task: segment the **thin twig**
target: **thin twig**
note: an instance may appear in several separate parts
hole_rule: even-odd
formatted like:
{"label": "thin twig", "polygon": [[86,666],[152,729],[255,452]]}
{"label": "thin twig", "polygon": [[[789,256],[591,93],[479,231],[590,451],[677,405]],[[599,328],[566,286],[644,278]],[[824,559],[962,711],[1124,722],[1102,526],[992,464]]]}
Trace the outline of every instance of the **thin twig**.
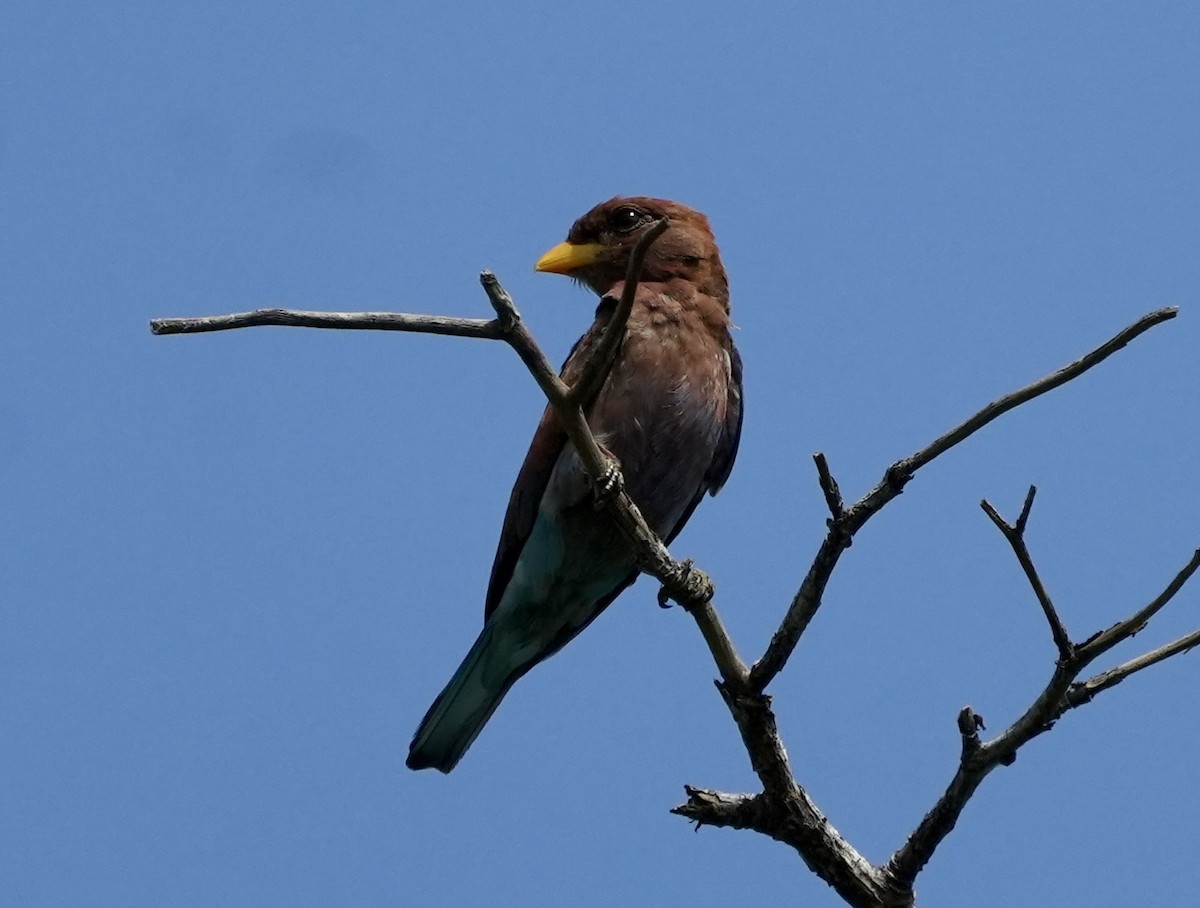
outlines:
{"label": "thin twig", "polygon": [[830,471],[826,457],[823,452],[816,452],[813,457],[818,473],[819,485],[831,514],[831,520],[835,521],[840,520],[844,513],[844,503],[837,483]]}
{"label": "thin twig", "polygon": [[1200,566],[1200,549],[1197,549],[1188,563],[1154,600],[1130,618],[1117,624],[1112,627],[1089,638],[1078,647],[1079,651],[1089,661],[1139,632],[1155,614],[1171,600]]}
{"label": "thin twig", "polygon": [[783,668],[799,640],[820,607],[824,589],[843,551],[848,548],[853,537],[870,518],[901,493],[916,471],[967,438],[1004,413],[1068,382],[1089,370],[1151,328],[1176,316],[1179,309],[1172,307],[1151,312],[1078,360],[1023,388],[997,399],[957,426],[914,454],[891,465],[880,482],[846,511],[841,518],[832,522],[805,578],[763,655],[750,670],[750,683],[754,690],[763,691]]}
{"label": "thin twig", "polygon": [[[496,323],[503,327],[499,338],[509,344],[522,360],[550,403],[558,410],[559,406],[565,406],[570,390],[550,363],[525,325],[511,297],[492,272],[484,270],[480,275],[480,282],[497,315]],[[591,446],[585,445],[580,449],[583,456],[591,458],[593,462],[603,464],[605,459],[593,437]]]}
{"label": "thin twig", "polygon": [[979,504],[1009,543],[1043,611],[1061,660],[1069,660],[1074,656],[1075,648],[1042,582],[1034,564],[1024,538],[1024,532],[1036,493],[1036,486],[1031,485],[1028,492],[1018,520],[1010,526],[986,499]]}
{"label": "thin twig", "polygon": [[1023,535],[1029,518],[1034,500],[1037,490],[1036,486],[1031,484],[1028,491],[1017,521],[1014,525],[1015,532]]}
{"label": "thin twig", "polygon": [[495,320],[490,320],[389,312],[338,312],[308,311],[279,308],[265,308],[247,312],[188,318],[161,318],[150,321],[151,332],[158,335],[202,333],[260,326],[275,326],[359,330],[387,330],[489,339],[502,339],[503,327]]}
{"label": "thin twig", "polygon": [[1091,701],[1096,694],[1115,686],[1130,676],[1175,655],[1185,653],[1200,644],[1200,630],[1197,630],[1143,655],[1100,673],[1085,681],[1072,684],[1067,695],[1070,707],[1074,708]]}
{"label": "thin twig", "polygon": [[1178,307],[1167,307],[1149,313],[1086,355],[1051,374],[992,402],[977,413],[898,465],[901,472],[909,475],[941,454],[958,444],[1001,415],[1076,378],[1089,370],[1151,328],[1178,315]]}

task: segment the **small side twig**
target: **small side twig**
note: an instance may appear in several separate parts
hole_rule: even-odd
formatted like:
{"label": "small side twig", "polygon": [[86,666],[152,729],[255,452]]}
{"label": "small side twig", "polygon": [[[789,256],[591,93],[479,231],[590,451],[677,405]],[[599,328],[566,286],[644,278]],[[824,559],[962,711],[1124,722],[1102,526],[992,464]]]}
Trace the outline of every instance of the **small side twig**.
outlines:
{"label": "small side twig", "polygon": [[1133,636],[1145,627],[1149,620],[1169,602],[1200,567],[1200,549],[1197,549],[1187,564],[1156,598],[1130,618],[1090,637],[1080,645],[1079,649],[1090,661],[1125,640]]}
{"label": "small side twig", "polygon": [[762,796],[756,795],[724,792],[684,785],[687,800],[684,804],[671,808],[670,812],[694,821],[697,832],[704,825],[740,829],[753,828],[761,824]]}
{"label": "small side twig", "polygon": [[1098,674],[1082,682],[1073,683],[1068,690],[1067,699],[1070,707],[1075,708],[1091,701],[1096,694],[1115,686],[1130,676],[1175,655],[1186,653],[1200,644],[1200,631],[1199,629],[1147,653]]}
{"label": "small side twig", "polygon": [[1035,486],[1031,485],[1017,521],[1010,526],[985,498],[980,504],[983,510],[1009,543],[1043,611],[1059,654],[1060,661],[1072,659],[1074,652],[1074,647],[1034,565],[1024,538],[1024,533],[1037,490]]}
{"label": "small side twig", "polygon": [[844,513],[844,503],[837,483],[830,471],[826,457],[823,452],[816,452],[813,457],[818,473],[818,479],[820,487],[831,515],[830,520],[837,521],[841,519]]}

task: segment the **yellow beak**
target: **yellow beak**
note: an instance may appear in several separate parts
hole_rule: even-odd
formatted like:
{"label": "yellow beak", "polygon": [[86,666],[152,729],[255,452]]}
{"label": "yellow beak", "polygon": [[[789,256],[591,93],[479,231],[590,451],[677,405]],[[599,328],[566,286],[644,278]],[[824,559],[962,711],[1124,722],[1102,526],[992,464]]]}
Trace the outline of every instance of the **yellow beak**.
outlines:
{"label": "yellow beak", "polygon": [[576,269],[592,264],[597,260],[604,247],[600,243],[574,244],[563,242],[546,252],[535,264],[535,271],[562,274],[569,274]]}

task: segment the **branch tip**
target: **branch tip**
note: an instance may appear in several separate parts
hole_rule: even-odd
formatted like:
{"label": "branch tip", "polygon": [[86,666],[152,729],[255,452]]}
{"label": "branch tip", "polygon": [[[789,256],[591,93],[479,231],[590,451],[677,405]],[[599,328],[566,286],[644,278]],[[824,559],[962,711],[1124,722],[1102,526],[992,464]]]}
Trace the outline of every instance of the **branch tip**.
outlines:
{"label": "branch tip", "polygon": [[1024,538],[1024,531],[1036,493],[1036,486],[1031,485],[1024,501],[1020,515],[1016,523],[1009,525],[985,498],[981,503],[981,507],[1009,543],[1031,587],[1048,623],[1054,643],[1059,653],[1059,661],[1064,664],[1074,659],[1077,651],[1068,634],[1039,576]]}
{"label": "branch tip", "polygon": [[1010,529],[1007,523],[1003,519],[993,505],[986,499],[981,499],[980,504],[981,508],[998,529],[1007,536]]}
{"label": "branch tip", "polygon": [[837,483],[830,470],[826,457],[823,452],[818,451],[812,456],[817,469],[820,487],[831,515],[831,521],[836,522],[841,520],[845,513],[844,503]]}
{"label": "branch tip", "polygon": [[1023,535],[1034,501],[1037,490],[1037,486],[1031,484],[1028,491],[1019,516],[1014,528],[1017,533]]}
{"label": "branch tip", "polygon": [[494,273],[489,270],[485,270],[480,273],[479,279],[491,304],[497,315],[501,330],[507,334],[522,320],[511,296],[502,285]]}
{"label": "branch tip", "polygon": [[1105,630],[1091,636],[1079,649],[1085,664],[1137,633],[1147,625],[1151,618],[1170,602],[1200,567],[1200,548],[1193,552],[1191,558],[1155,599],[1128,619],[1120,622]]}

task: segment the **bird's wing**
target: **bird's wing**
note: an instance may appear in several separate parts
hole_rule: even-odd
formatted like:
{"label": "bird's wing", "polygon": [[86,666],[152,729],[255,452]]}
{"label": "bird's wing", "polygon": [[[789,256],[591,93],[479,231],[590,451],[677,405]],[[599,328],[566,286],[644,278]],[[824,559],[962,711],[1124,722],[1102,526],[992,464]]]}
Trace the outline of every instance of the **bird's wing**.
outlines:
{"label": "bird's wing", "polygon": [[730,475],[738,450],[743,420],[742,361],[736,348],[730,339],[728,351],[730,362],[730,380],[728,385],[724,424],[714,452],[712,461],[704,477],[704,483],[697,491],[675,524],[662,540],[669,545],[682,530],[706,493],[716,496]]}
{"label": "bird's wing", "polygon": [[[542,417],[514,486],[504,521],[485,600],[485,622],[500,603],[537,518],[538,511],[554,468],[567,442],[567,438],[552,408],[548,407]],[[711,462],[704,474],[703,481],[673,526],[665,534],[664,541],[669,544],[682,529],[706,492],[715,495],[727,480],[737,453],[742,425],[742,361],[730,338],[728,345],[730,371],[723,422]],[[571,385],[601,335],[611,313],[613,300],[607,296],[601,300],[595,322],[573,347],[562,370],[563,380]],[[621,587],[605,600],[606,604],[636,577],[636,570]]]}
{"label": "bird's wing", "polygon": [[[489,582],[485,603],[485,621],[491,616],[504,594],[525,544],[533,528],[549,479],[568,438],[551,406],[547,406],[542,416],[511,493]],[[605,319],[599,318],[573,346],[561,371],[564,381],[570,386],[602,331]]]}
{"label": "bird's wing", "polygon": [[736,347],[730,338],[728,352],[730,360],[730,382],[728,387],[724,431],[716,449],[711,467],[706,477],[710,494],[714,495],[723,487],[731,472],[738,450],[743,421],[742,362]]}

